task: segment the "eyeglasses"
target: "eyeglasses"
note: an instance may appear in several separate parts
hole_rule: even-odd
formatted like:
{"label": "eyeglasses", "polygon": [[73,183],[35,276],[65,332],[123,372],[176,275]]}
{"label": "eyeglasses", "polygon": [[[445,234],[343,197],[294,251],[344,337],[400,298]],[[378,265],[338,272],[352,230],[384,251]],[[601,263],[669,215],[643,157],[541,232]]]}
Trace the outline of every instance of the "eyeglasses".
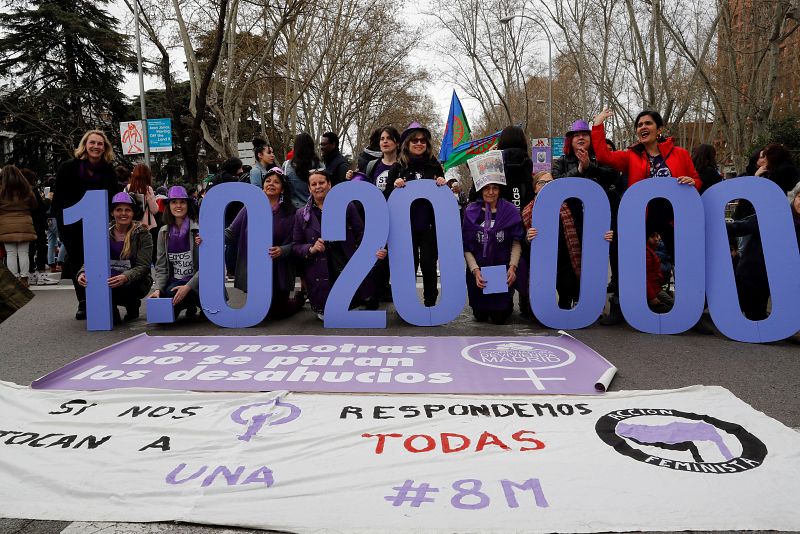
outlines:
{"label": "eyeglasses", "polygon": [[427,140],[424,138],[414,138],[409,141],[411,145],[412,144],[427,144]]}

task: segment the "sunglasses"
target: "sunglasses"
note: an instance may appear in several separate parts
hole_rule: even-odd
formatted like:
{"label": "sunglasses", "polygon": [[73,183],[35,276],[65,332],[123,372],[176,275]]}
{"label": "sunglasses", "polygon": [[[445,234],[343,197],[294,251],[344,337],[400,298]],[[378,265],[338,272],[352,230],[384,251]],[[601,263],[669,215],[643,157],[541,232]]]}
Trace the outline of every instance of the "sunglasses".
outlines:
{"label": "sunglasses", "polygon": [[276,174],[282,176],[284,176],[284,171],[279,167],[276,166],[271,168],[267,171],[268,176],[270,174]]}
{"label": "sunglasses", "polygon": [[427,140],[424,138],[412,138],[414,139],[410,139],[409,143],[412,144],[427,144]]}

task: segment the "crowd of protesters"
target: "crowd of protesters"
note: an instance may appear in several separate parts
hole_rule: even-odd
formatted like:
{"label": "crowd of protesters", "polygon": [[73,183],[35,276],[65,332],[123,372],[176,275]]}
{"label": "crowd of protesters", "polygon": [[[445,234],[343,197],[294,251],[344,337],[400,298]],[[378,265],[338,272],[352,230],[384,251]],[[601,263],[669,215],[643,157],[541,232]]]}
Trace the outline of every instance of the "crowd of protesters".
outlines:
{"label": "crowd of protesters", "polygon": [[[539,191],[555,180],[581,177],[597,182],[606,192],[612,212],[610,228],[594,229],[610,242],[609,310],[599,321],[610,326],[624,320],[620,309],[617,252],[617,211],[626,188],[650,177],[671,177],[679,184],[702,192],[722,180],[713,145],[700,144],[690,153],[664,134],[664,122],[658,111],[641,111],[632,125],[637,142],[621,151],[606,136],[604,123],[612,113],[603,110],[592,121],[576,120],[565,134],[563,157],[554,158],[551,170],[533,173],[530,145],[521,127],[509,126],[500,133],[496,149],[502,152],[505,177],[464,188],[457,178],[447,178],[435,154],[430,130],[415,121],[401,132],[389,125],[374,131],[354,166],[342,155],[337,134],[325,132],[317,142],[307,133],[298,133],[288,159],[281,166],[268,142],[260,136],[253,141],[255,164],[247,169],[238,158],[227,159],[199,197],[178,185],[154,189],[151,169],[142,163],[131,170],[113,166],[114,151],[103,131],[86,131],[71,160],[60,167],[56,176],[40,183],[32,172],[9,165],[0,170],[0,242],[7,267],[22,285],[57,284],[60,277],[72,279],[77,301],[76,319],[86,319],[86,303],[82,222],[64,224],[64,210],[78,202],[89,189],[108,192],[111,288],[115,323],[137,319],[144,297],[171,297],[177,314],[183,310],[188,318],[203,317],[199,296],[199,251],[203,240],[197,217],[203,194],[210,188],[229,182],[246,182],[263,191],[272,211],[272,302],[269,319],[285,318],[302,310],[307,298],[311,310],[322,320],[329,291],[358,246],[364,233],[363,207],[352,203],[346,211],[346,239],[326,242],[321,236],[322,211],[328,191],[341,182],[357,179],[372,184],[386,196],[414,180],[432,180],[437,186],[450,188],[461,201],[463,245],[469,301],[476,322],[506,323],[514,310],[515,295],[520,316],[535,321],[527,294],[530,244],[538,232],[532,225],[532,211]],[[743,314],[753,321],[768,316],[769,289],[755,210],[747,201],[740,201],[728,225],[737,286]],[[664,199],[653,199],[646,212],[646,242],[641,244],[646,256],[648,305],[657,313],[667,313],[675,301],[670,282],[674,260],[674,226],[672,205]],[[583,226],[582,203],[573,197],[560,207],[556,286],[559,308],[570,309],[580,298],[581,248]],[[423,306],[434,307],[439,297],[436,222],[432,204],[423,198],[411,203],[410,216],[414,269],[421,273]],[[787,193],[798,244],[800,239],[800,177],[789,152],[780,144],[772,143],[755,152],[743,174],[771,180]],[[225,266],[228,279],[239,290],[247,291],[247,212],[242,203],[229,203],[225,213]],[[375,251],[376,264],[353,298],[350,308],[377,309],[381,301],[392,300],[386,247]],[[507,292],[486,295],[483,267],[505,265]],[[698,322],[697,331],[712,333]],[[117,309],[126,308],[124,319]]]}

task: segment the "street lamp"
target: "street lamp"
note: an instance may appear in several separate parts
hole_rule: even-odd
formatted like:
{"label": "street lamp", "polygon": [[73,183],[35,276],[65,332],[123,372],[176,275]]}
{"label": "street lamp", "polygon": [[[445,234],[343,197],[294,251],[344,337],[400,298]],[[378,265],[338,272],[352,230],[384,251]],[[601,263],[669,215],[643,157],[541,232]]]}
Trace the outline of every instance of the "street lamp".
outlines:
{"label": "street lamp", "polygon": [[140,93],[140,104],[143,133],[144,164],[150,166],[148,129],[145,103],[145,99],[143,75],[142,63],[141,44],[139,22],[139,0],[134,0],[135,12],[135,30],[138,70],[139,85]]}
{"label": "street lamp", "polygon": [[553,136],[552,125],[552,70],[552,37],[546,26],[539,20],[524,14],[513,14],[499,19],[502,24],[508,24],[515,18],[524,18],[532,21],[544,30],[548,38],[548,95],[549,99],[548,112],[548,136],[551,140]]}

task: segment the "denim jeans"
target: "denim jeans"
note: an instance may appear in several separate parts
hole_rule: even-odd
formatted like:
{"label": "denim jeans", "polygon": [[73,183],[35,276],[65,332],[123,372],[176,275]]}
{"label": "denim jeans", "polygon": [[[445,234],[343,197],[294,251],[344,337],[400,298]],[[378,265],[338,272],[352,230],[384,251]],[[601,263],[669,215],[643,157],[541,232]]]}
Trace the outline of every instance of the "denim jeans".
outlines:
{"label": "denim jeans", "polygon": [[55,218],[48,218],[47,223],[47,228],[46,232],[48,245],[47,250],[47,261],[48,265],[52,265],[57,262],[59,263],[63,263],[66,252],[65,248],[62,243],[57,256],[55,252],[59,241],[58,231]]}

